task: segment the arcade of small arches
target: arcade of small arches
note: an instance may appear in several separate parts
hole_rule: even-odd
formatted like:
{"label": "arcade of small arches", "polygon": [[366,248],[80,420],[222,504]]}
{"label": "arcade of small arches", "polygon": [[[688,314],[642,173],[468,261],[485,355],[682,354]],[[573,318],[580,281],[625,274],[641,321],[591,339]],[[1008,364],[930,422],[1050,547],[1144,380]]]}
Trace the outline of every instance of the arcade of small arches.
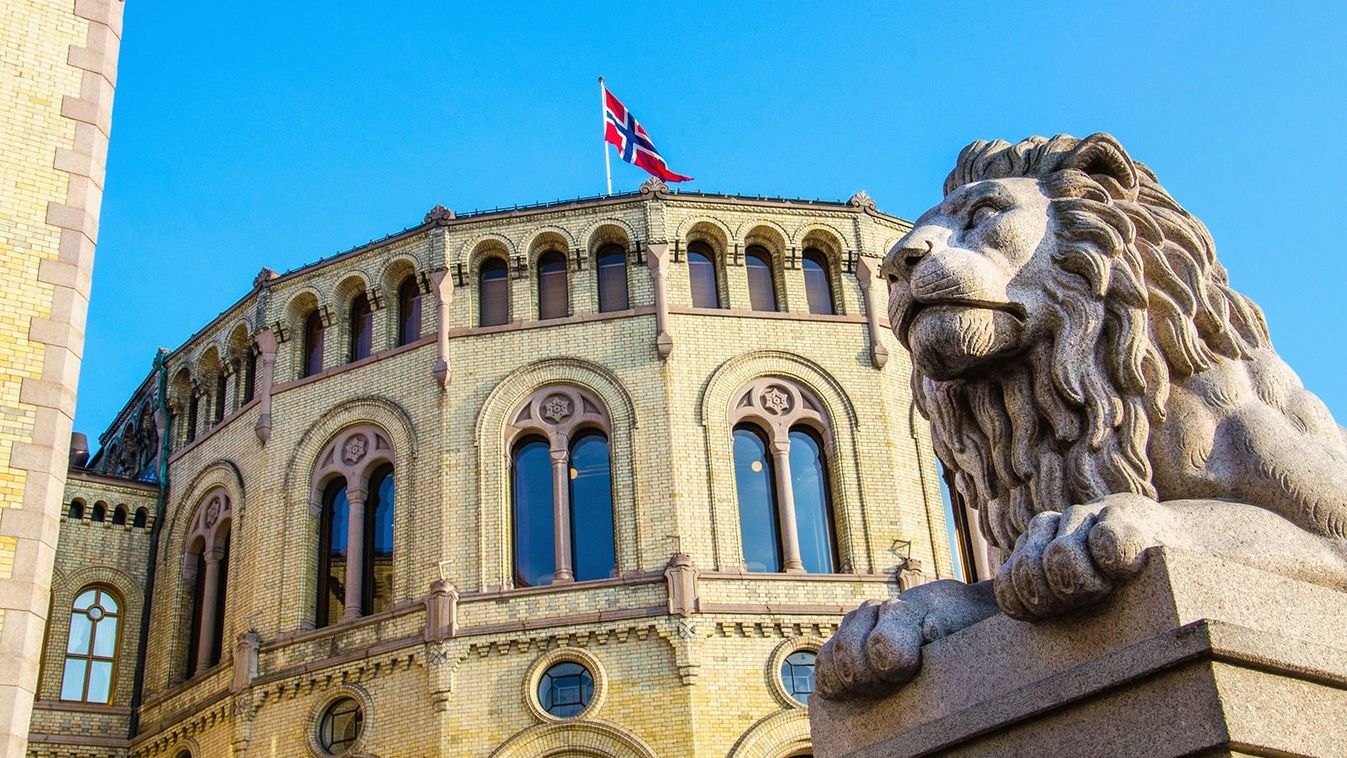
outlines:
{"label": "arcade of small arches", "polygon": [[144,506],[135,507],[134,511],[125,503],[117,503],[111,506],[105,500],[95,500],[91,507],[84,498],[75,497],[66,506],[66,518],[71,521],[87,521],[91,523],[102,523],[114,526],[126,526],[137,529],[148,529],[151,524],[151,515],[148,508]]}

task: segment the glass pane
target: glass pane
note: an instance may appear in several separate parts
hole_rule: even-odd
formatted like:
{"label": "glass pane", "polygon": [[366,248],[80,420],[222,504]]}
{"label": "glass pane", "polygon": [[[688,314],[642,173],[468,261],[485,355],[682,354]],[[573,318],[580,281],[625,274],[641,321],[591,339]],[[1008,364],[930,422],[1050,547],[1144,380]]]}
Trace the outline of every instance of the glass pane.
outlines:
{"label": "glass pane", "polygon": [[628,309],[627,272],[625,255],[619,248],[601,255],[598,262],[599,294],[599,309],[602,312]]}
{"label": "glass pane", "polygon": [[97,598],[98,590],[94,589],[88,589],[78,595],[72,606],[75,610],[83,610],[87,609],[94,604]]}
{"label": "glass pane", "polygon": [[806,703],[814,690],[814,671],[817,654],[811,651],[799,651],[788,656],[781,669],[781,680],[787,691],[799,702]]}
{"label": "glass pane", "polygon": [[516,586],[536,586],[552,583],[555,571],[555,534],[553,520],[553,487],[549,447],[546,442],[538,438],[531,438],[516,446],[513,463],[513,499],[515,579]]}
{"label": "glass pane", "polygon": [[103,619],[95,625],[94,634],[93,655],[110,658],[115,655],[118,632],[118,618],[109,616]]}
{"label": "glass pane", "polygon": [[340,620],[345,611],[346,557],[348,534],[348,518],[349,508],[345,485],[336,487],[329,496],[328,518],[329,522],[326,591],[327,612],[326,625],[334,624]]}
{"label": "glass pane", "polygon": [[100,591],[99,603],[107,613],[113,614],[117,613],[119,609],[118,604],[115,598],[107,592]]}
{"label": "glass pane", "polygon": [[712,308],[720,307],[715,267],[712,259],[708,254],[690,249],[688,254],[689,280],[693,307]]}
{"label": "glass pane", "polygon": [[803,259],[803,268],[805,281],[807,302],[811,313],[822,314],[831,314],[835,312],[830,284],[826,259],[822,254],[814,250],[806,250]]}
{"label": "glass pane", "polygon": [[559,318],[568,315],[567,268],[566,258],[560,253],[546,253],[539,260],[539,319]]}
{"label": "glass pane", "polygon": [[750,299],[750,308],[757,311],[773,311],[777,310],[773,273],[768,253],[761,248],[751,246],[747,254],[746,261]]}
{"label": "glass pane", "polygon": [[67,658],[63,675],[61,694],[61,700],[83,700],[84,694],[84,685],[87,661],[81,658]]}
{"label": "glass pane", "polygon": [[388,608],[392,594],[392,575],[394,546],[393,527],[394,505],[394,477],[391,469],[385,469],[373,479],[374,501],[367,507],[371,509],[367,533],[370,547],[367,551],[366,576],[366,593],[368,613],[378,613]]}
{"label": "glass pane", "polygon": [[366,296],[362,294],[356,298],[352,305],[350,332],[350,360],[356,360],[370,356],[371,340],[373,328],[373,319],[371,310]]}
{"label": "glass pane", "polygon": [[773,471],[765,440],[753,430],[742,428],[734,430],[734,462],[744,563],[750,572],[777,572],[782,570],[781,553],[778,524],[776,513]]}
{"label": "glass pane", "polygon": [[343,698],[333,703],[324,713],[320,727],[320,742],[326,750],[337,753],[351,746],[359,738],[363,721],[363,713],[357,703],[349,698]]}
{"label": "glass pane", "polygon": [[550,667],[540,680],[538,694],[539,702],[548,713],[563,718],[574,716],[582,712],[593,698],[593,679],[589,671],[581,665],[573,662],[563,662]]}
{"label": "glass pane", "polygon": [[501,325],[509,321],[507,266],[503,260],[493,259],[482,264],[479,280],[479,321],[481,326]]}
{"label": "glass pane", "polygon": [[93,703],[108,703],[109,699],[113,665],[111,661],[92,661],[90,669],[88,694],[85,701]]}
{"label": "glass pane", "polygon": [[92,626],[88,617],[85,613],[77,611],[71,614],[71,625],[67,648],[67,653],[87,654],[89,649]]}
{"label": "glass pane", "polygon": [[589,433],[580,437],[571,447],[570,493],[572,546],[572,559],[576,581],[607,578],[613,575],[615,564],[615,550],[611,475],[609,445],[605,437],[598,433]]}
{"label": "glass pane", "polygon": [[792,430],[789,435],[792,488],[795,500],[796,522],[802,563],[807,573],[834,573],[836,569],[836,554],[831,511],[822,447],[813,434],[799,430]]}
{"label": "glass pane", "polygon": [[418,340],[420,336],[420,309],[421,305],[420,290],[414,277],[406,277],[399,289],[399,305],[400,321],[399,344],[407,344]]}
{"label": "glass pane", "polygon": [[324,333],[320,315],[316,311],[307,317],[305,325],[305,355],[304,376],[310,376],[321,372],[323,356],[323,339]]}

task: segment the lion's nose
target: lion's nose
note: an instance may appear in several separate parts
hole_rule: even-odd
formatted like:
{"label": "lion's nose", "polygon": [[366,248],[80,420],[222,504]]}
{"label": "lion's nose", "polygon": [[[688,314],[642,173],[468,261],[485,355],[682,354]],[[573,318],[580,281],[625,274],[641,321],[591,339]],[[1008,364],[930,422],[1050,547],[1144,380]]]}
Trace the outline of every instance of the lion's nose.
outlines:
{"label": "lion's nose", "polygon": [[918,241],[914,240],[912,244],[894,248],[890,253],[886,262],[885,272],[890,282],[896,282],[900,279],[910,279],[913,270],[933,249],[933,243],[929,239]]}

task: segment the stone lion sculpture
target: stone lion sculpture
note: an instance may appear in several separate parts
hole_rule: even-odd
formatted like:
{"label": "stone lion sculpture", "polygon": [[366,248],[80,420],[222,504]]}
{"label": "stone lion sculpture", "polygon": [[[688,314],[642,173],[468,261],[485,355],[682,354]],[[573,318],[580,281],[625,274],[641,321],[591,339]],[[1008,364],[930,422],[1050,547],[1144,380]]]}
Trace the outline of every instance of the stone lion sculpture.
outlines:
{"label": "stone lion sculpture", "polygon": [[833,699],[884,693],[917,674],[921,646],[1000,612],[1021,620],[1046,619],[1104,601],[1115,586],[1142,570],[1150,546],[1199,552],[1347,590],[1347,434],[1274,351],[1260,308],[1230,287],[1205,226],[1181,207],[1109,134],[1084,139],[1035,137],[1016,143],[977,141],[963,150],[944,187],[944,200],[919,218],[910,232],[889,251],[881,269],[892,285],[888,311],[893,330],[912,355],[914,399],[932,426],[934,445],[966,503],[979,511],[982,531],[1002,562],[994,580],[971,585],[946,580],[917,587],[890,601],[868,603],[849,614],[819,655],[818,693]]}

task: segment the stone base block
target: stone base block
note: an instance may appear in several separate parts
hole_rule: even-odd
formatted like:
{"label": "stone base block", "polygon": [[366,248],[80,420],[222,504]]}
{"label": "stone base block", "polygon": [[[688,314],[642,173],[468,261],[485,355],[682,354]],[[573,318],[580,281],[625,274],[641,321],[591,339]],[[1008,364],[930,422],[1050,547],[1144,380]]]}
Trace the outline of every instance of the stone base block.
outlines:
{"label": "stone base block", "polygon": [[809,703],[812,739],[818,756],[996,755],[1001,756],[1165,756],[1194,754],[1347,755],[1347,593],[1202,556],[1163,549],[1153,550],[1145,571],[1100,608],[1067,618],[1032,624],[999,615],[925,647],[919,676],[893,694],[879,700],[835,702],[816,697]]}

